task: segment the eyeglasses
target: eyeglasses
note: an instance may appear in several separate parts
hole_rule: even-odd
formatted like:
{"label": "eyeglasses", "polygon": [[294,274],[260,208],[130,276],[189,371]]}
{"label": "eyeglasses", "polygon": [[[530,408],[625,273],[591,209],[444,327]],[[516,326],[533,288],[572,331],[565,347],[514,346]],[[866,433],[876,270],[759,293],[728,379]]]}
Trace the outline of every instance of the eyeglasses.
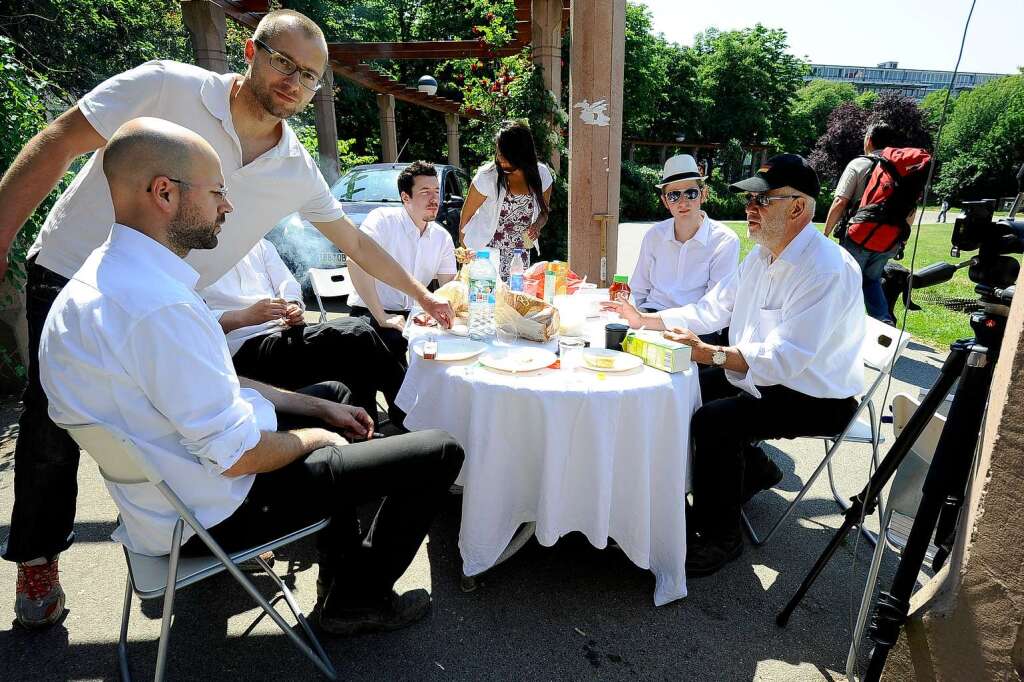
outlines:
{"label": "eyeglasses", "polygon": [[317,92],[322,87],[321,75],[306,69],[300,69],[298,65],[288,57],[267,45],[261,41],[254,39],[254,43],[260,48],[264,50],[270,55],[269,62],[272,68],[285,76],[289,76],[298,71],[299,73],[299,83],[307,89],[313,92]]}
{"label": "eyeglasses", "polygon": [[755,194],[747,193],[745,196],[745,206],[750,207],[753,203],[762,208],[768,207],[771,201],[787,199],[803,198],[803,195],[790,195],[770,196],[762,194]]}
{"label": "eyeglasses", "polygon": [[[209,191],[214,194],[221,200],[227,200],[228,193],[226,187],[213,185],[200,185],[183,180],[167,177],[168,180],[184,187],[215,187]],[[146,191],[151,193],[151,188],[147,187]]]}
{"label": "eyeglasses", "polygon": [[683,197],[690,201],[696,200],[701,194],[701,188],[688,188],[684,190],[675,190],[665,193],[666,201],[670,204],[675,204]]}

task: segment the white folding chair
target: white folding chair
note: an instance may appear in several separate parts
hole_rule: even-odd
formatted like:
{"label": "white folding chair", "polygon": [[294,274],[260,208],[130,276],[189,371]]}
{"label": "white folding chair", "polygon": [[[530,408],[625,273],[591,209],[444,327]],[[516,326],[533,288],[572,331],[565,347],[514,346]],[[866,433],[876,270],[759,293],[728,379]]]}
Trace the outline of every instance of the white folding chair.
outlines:
{"label": "white folding chair", "polygon": [[326,269],[312,268],[308,270],[309,278],[320,312],[319,323],[323,323],[328,319],[322,298],[347,297],[355,292],[349,276],[348,267]]}
{"label": "white folding chair", "polygon": [[[885,441],[880,432],[880,422],[871,398],[878,388],[886,382],[896,361],[905,349],[910,339],[909,335],[870,317],[866,317],[866,331],[862,350],[865,367],[878,374],[861,397],[858,405],[850,421],[838,436],[825,436],[809,437],[822,440],[825,448],[824,458],[805,483],[796,497],[763,537],[757,534],[745,512],[741,512],[741,520],[753,543],[759,546],[769,541],[805,496],[823,469],[827,469],[831,489],[836,502],[845,511],[850,505],[836,490],[832,468],[832,459],[842,442],[862,443],[871,445],[873,466],[878,467],[878,445]],[[869,531],[863,531],[869,542],[875,543],[876,537]],[[860,418],[866,409],[868,416],[866,423]],[[883,509],[879,506],[880,516]]]}
{"label": "white folding chair", "polygon": [[[884,540],[876,545],[870,566],[847,659],[846,674],[853,681],[859,648],[872,604],[880,566],[886,545],[895,552],[901,552],[906,545],[922,495],[922,489],[933,456],[946,421],[942,414],[934,414],[893,477],[880,530]],[[920,405],[920,401],[904,393],[895,395],[892,403],[894,433],[897,438]],[[925,557],[930,561],[938,550],[934,544],[930,544]]]}
{"label": "white folding chair", "polygon": [[[176,590],[226,570],[253,598],[301,652],[329,679],[337,679],[336,670],[304,617],[291,592],[260,555],[321,530],[329,523],[326,519],[262,545],[228,555],[198,521],[175,492],[146,461],[130,438],[100,424],[64,426],[78,444],[97,462],[106,481],[122,484],[152,484],[179,514],[173,533],[170,555],[158,557],[143,555],[124,549],[128,570],[119,641],[117,649],[121,678],[131,680],[127,647],[128,624],[133,590],[143,600],[164,597],[163,611],[156,666],[155,680],[162,681],[165,671],[174,599]],[[285,601],[305,634],[306,641],[295,632],[239,569],[237,564],[254,558],[281,590]],[[181,539],[185,523],[189,525],[201,539],[214,556],[180,558]]]}

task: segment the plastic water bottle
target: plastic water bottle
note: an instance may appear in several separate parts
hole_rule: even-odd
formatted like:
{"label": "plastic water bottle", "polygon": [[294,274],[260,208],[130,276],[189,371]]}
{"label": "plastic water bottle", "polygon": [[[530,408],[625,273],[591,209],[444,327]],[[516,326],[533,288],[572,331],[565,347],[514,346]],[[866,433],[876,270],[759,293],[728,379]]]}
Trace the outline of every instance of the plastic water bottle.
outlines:
{"label": "plastic water bottle", "polygon": [[512,292],[522,292],[524,289],[524,277],[526,268],[525,261],[525,255],[523,249],[514,249],[509,268],[509,287]]}
{"label": "plastic water bottle", "polygon": [[493,333],[494,324],[493,320],[495,301],[494,296],[497,278],[497,274],[490,260],[488,251],[482,250],[477,252],[475,259],[470,263],[468,288],[469,308],[469,337],[476,340],[484,340]]}

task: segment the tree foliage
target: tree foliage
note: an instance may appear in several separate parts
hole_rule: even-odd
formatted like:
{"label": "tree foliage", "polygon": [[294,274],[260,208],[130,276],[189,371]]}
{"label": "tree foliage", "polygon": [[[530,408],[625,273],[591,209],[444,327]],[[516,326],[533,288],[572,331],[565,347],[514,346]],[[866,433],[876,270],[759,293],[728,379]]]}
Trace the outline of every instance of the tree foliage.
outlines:
{"label": "tree foliage", "polygon": [[818,139],[826,130],[830,113],[842,103],[854,101],[857,94],[855,89],[850,83],[840,83],[823,80],[813,80],[798,90],[792,99],[791,116],[788,129],[783,136],[783,147],[788,151],[805,155],[809,154]]}

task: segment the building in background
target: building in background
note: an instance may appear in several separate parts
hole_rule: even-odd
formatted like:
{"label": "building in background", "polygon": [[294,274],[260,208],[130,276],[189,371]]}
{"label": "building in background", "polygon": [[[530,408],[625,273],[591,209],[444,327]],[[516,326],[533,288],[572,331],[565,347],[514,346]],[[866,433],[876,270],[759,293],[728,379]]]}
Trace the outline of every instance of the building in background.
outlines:
{"label": "building in background", "polygon": [[[898,63],[894,61],[880,63],[876,67],[812,64],[810,75],[805,77],[806,81],[821,79],[831,81],[852,83],[858,92],[871,91],[879,93],[894,91],[919,101],[932,92],[944,89],[949,85],[952,72],[946,71],[898,68]],[[953,88],[954,94],[973,89],[988,81],[1002,77],[1007,74],[961,72],[957,74]]]}

